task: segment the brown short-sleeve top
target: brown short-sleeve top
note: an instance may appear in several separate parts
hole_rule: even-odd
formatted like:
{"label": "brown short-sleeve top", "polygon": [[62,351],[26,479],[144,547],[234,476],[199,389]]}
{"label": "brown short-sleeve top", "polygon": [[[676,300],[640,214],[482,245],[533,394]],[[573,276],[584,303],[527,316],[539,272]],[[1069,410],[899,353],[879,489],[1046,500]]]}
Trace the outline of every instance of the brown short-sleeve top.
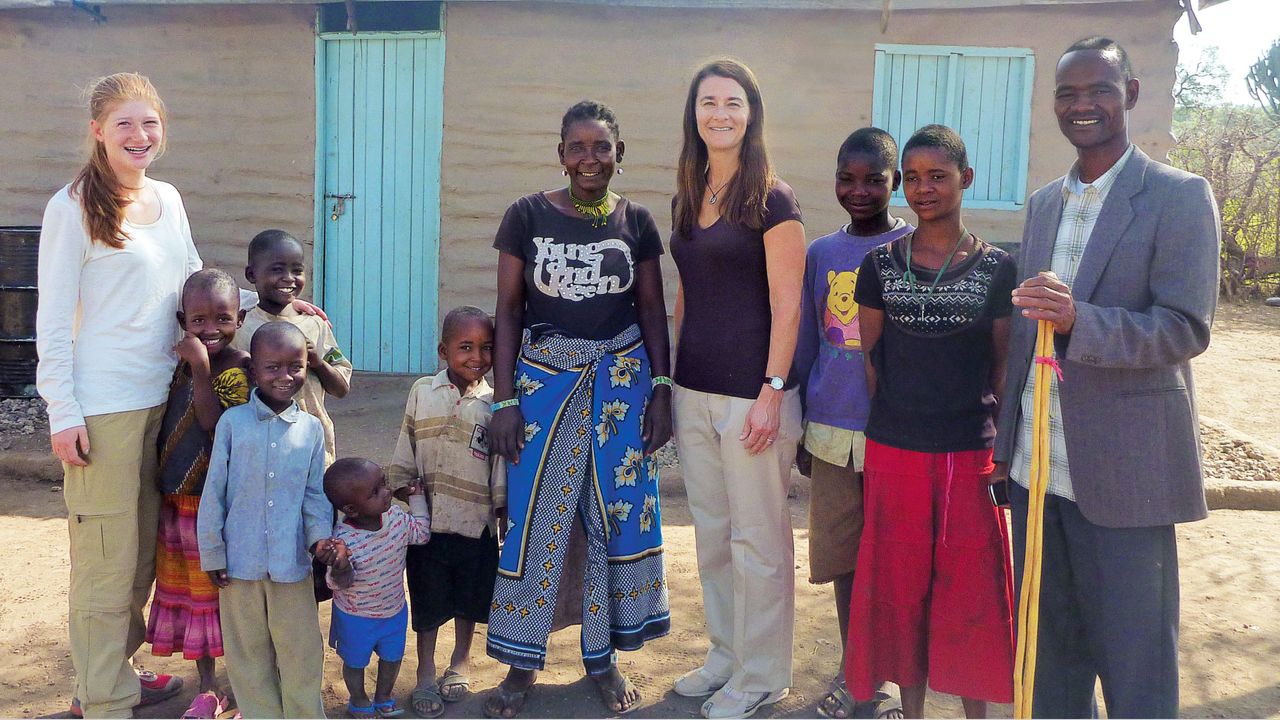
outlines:
{"label": "brown short-sleeve top", "polygon": [[[677,384],[697,391],[753,399],[759,395],[767,367],[772,316],[763,236],[766,231],[788,220],[803,220],[791,187],[779,179],[767,196],[764,226],[760,231],[734,225],[722,218],[705,229],[696,225],[689,238],[673,231],[669,247],[678,269],[684,293],[684,315],[680,330],[674,379]],[[797,385],[793,370],[786,387]]]}

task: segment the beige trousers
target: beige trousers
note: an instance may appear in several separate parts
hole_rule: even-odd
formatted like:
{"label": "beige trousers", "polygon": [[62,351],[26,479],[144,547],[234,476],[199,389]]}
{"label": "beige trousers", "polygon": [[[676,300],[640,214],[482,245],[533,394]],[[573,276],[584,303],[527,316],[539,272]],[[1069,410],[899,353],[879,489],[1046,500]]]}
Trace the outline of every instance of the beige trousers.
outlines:
{"label": "beige trousers", "polygon": [[705,615],[711,646],[705,665],[707,671],[729,680],[735,690],[750,692],[772,692],[791,686],[795,589],[794,546],[787,496],[791,470],[801,432],[801,410],[797,390],[785,392],[778,438],[767,451],[751,458],[739,438],[753,400],[705,393],[677,386],[673,397],[677,447],[693,519]]}
{"label": "beige trousers", "polygon": [[141,611],[148,600],[155,575],[155,554],[160,496],[155,484],[158,459],[157,440],[164,409],[163,405],[154,408],[86,417],[90,449],[88,467],[64,465],[64,496],[68,511],[71,562],[68,623],[72,661],[76,674],[75,694],[86,717],[129,717],[141,697],[139,680],[129,660],[145,639],[145,619]]}
{"label": "beige trousers", "polygon": [[309,575],[305,580],[293,583],[279,583],[268,580],[251,581],[234,579],[218,593],[226,667],[238,708],[244,718],[325,718],[321,695],[324,651],[312,579]]}

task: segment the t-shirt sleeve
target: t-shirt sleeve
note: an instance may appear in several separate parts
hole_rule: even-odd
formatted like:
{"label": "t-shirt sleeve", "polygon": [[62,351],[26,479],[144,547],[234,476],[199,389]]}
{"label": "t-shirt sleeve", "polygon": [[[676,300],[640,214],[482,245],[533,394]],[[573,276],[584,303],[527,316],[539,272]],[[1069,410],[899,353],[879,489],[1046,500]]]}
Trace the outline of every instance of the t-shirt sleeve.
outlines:
{"label": "t-shirt sleeve", "polygon": [[493,244],[494,248],[525,260],[524,244],[529,235],[531,224],[526,201],[521,199],[511,205],[506,212],[497,232]]}
{"label": "t-shirt sleeve", "polygon": [[1005,254],[1000,260],[993,279],[989,303],[992,318],[1002,318],[1011,316],[1013,309],[1011,295],[1017,284],[1017,271],[1016,262],[1011,255]]}
{"label": "t-shirt sleeve", "polygon": [[780,224],[789,220],[803,221],[800,208],[791,188],[780,180],[767,195],[764,231],[767,231]]}
{"label": "t-shirt sleeve", "polygon": [[855,288],[855,302],[861,306],[883,311],[885,307],[883,297],[879,271],[875,259],[877,252],[873,251],[865,256],[860,267]]}
{"label": "t-shirt sleeve", "polygon": [[328,322],[316,319],[316,323],[320,326],[320,333],[322,341],[323,360],[334,368],[349,383],[352,376],[353,366],[349,359],[344,355]]}
{"label": "t-shirt sleeve", "polygon": [[664,252],[661,237],[652,214],[645,208],[641,206],[635,206],[636,210],[635,226],[637,233],[636,243],[637,247],[635,262],[638,263],[661,256]]}

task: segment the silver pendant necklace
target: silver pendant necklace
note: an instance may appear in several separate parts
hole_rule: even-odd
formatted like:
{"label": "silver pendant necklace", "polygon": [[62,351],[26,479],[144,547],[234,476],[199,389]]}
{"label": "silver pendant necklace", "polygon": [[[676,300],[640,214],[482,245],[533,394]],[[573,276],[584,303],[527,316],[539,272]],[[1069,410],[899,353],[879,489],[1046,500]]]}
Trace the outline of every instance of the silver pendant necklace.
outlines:
{"label": "silver pendant necklace", "polygon": [[709,189],[711,193],[711,197],[709,201],[710,206],[716,204],[718,197],[718,193],[724,190],[730,181],[725,181],[720,187],[719,189],[713,190],[710,189],[709,174],[709,169],[706,178],[708,191]]}

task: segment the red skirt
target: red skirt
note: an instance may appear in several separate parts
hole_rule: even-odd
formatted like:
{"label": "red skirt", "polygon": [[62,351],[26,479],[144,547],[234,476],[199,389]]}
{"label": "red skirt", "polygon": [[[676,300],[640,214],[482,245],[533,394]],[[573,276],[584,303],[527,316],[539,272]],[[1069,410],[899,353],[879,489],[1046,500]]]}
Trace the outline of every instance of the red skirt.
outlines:
{"label": "red skirt", "polygon": [[1013,700],[1014,635],[1011,610],[1012,586],[1008,534],[1003,512],[992,506],[987,494],[988,477],[993,470],[991,450],[944,453],[922,453],[896,449],[867,440],[864,476],[865,526],[854,581],[849,628],[846,674],[849,689],[858,701],[871,700],[879,683],[889,680],[907,688],[927,683],[934,690],[973,699],[1009,704]]}
{"label": "red skirt", "polygon": [[152,644],[152,655],[167,656],[180,652],[188,660],[224,656],[220,623],[218,590],[201,566],[196,533],[197,513],[200,497],[189,495],[164,495],[160,509],[156,572],[156,584],[146,631],[146,641]]}

